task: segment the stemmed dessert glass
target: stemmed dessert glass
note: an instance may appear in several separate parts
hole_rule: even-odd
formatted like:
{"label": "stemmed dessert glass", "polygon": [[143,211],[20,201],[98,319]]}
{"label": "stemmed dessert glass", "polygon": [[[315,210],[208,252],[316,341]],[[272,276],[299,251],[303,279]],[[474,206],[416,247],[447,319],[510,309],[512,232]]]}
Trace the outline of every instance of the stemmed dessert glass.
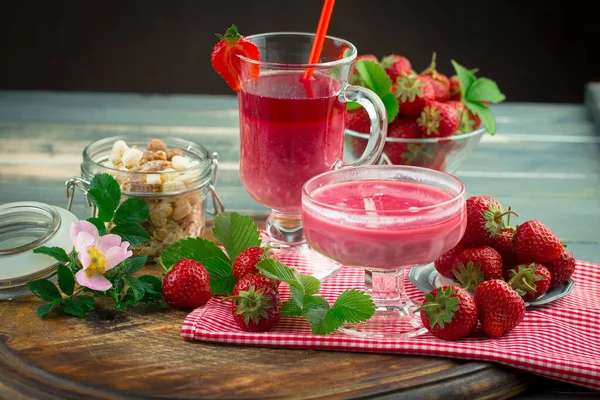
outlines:
{"label": "stemmed dessert glass", "polygon": [[446,173],[420,167],[402,166],[363,166],[325,172],[307,181],[303,188],[302,201],[302,219],[307,240],[312,248],[344,265],[365,269],[364,290],[370,294],[376,306],[376,314],[364,323],[346,326],[340,330],[350,334],[363,337],[407,337],[421,335],[425,330],[416,309],[418,305],[409,298],[404,287],[404,271],[412,267],[427,265],[457,244],[463,236],[466,226],[465,188],[462,182],[453,176]]}
{"label": "stemmed dessert glass", "polygon": [[[381,154],[387,131],[387,113],[381,99],[369,89],[348,84],[357,54],[356,47],[346,40],[326,36],[319,63],[306,65],[315,34],[283,32],[254,35],[246,37],[260,48],[260,61],[239,56],[239,72],[241,88],[238,97],[240,124],[240,174],[242,183],[251,197],[260,204],[272,210],[266,223],[267,243],[277,248],[275,252],[279,257],[291,257],[310,271],[303,271],[323,280],[341,267],[339,263],[321,256],[307,246],[301,221],[301,201],[302,185],[312,177],[333,168],[374,164]],[[342,162],[347,102],[358,103],[366,109],[371,126],[370,138],[363,154],[353,163]]]}

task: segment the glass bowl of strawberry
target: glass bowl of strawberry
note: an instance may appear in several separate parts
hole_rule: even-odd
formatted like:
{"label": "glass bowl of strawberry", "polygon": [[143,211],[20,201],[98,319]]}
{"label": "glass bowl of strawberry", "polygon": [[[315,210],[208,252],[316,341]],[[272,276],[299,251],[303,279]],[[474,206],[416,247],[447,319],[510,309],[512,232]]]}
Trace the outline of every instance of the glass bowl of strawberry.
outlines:
{"label": "glass bowl of strawberry", "polygon": [[[454,173],[468,155],[478,144],[485,133],[494,134],[496,128],[495,117],[488,105],[501,102],[505,99],[495,82],[488,78],[478,78],[475,74],[478,69],[468,69],[451,59],[456,75],[449,77],[436,70],[436,56],[433,52],[431,64],[419,73],[415,71],[415,66],[404,56],[393,54],[380,59],[371,54],[359,55],[350,82],[355,85],[364,86],[377,93],[386,107],[388,119],[386,144],[378,163],[384,165],[405,165],[423,167],[448,173]],[[356,104],[350,103],[347,107],[345,125],[346,131],[344,146],[345,157],[352,160],[358,158],[366,148],[370,133],[369,119],[365,111]]]}
{"label": "glass bowl of strawberry", "polygon": [[[410,165],[428,168],[448,173],[454,173],[470,153],[479,143],[486,131],[483,127],[467,133],[454,134],[447,137],[406,137],[416,127],[416,122],[404,117],[400,117],[390,124],[383,153],[378,162],[381,165]],[[351,160],[359,157],[366,146],[370,134],[367,134],[346,129],[344,148],[345,157]]]}

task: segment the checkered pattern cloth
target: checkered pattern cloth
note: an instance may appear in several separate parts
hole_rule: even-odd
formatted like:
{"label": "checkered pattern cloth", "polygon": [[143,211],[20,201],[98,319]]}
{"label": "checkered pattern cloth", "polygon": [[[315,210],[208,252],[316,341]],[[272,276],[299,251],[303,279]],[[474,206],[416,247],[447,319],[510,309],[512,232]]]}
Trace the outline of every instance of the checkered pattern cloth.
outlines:
{"label": "checkered pattern cloth", "polygon": [[[428,333],[412,338],[397,338],[373,339],[354,337],[338,331],[326,336],[312,335],[307,320],[297,317],[283,317],[275,328],[269,332],[253,333],[242,331],[234,322],[231,312],[231,303],[214,299],[189,314],[183,322],[181,336],[187,340],[222,343],[234,345],[280,348],[315,349],[362,352],[409,354],[413,355],[436,356],[458,359],[491,361],[539,375],[590,388],[600,391],[600,295],[600,265],[579,261],[573,277],[576,283],[571,293],[560,299],[543,306],[528,308],[523,322],[507,335],[497,339],[486,338],[479,326],[471,336],[457,341],[444,341]],[[364,271],[357,268],[343,267],[338,273],[323,282],[320,294],[332,303],[343,290],[364,287]],[[405,277],[406,291],[413,300],[422,301],[423,294]],[[302,273],[305,266],[294,260],[281,260],[288,265],[297,267]],[[288,287],[282,284],[280,290],[282,301],[290,297]]]}

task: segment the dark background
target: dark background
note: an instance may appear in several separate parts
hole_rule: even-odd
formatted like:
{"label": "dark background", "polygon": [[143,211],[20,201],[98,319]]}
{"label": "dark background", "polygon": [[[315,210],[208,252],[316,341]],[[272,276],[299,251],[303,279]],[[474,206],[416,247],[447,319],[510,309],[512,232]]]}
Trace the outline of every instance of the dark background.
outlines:
{"label": "dark background", "polygon": [[[0,89],[9,89],[160,93],[233,94],[228,87],[211,68],[210,52],[217,39],[213,33],[222,33],[234,22],[244,35],[272,31],[315,31],[322,4],[320,0],[236,0],[218,1],[196,0],[112,0],[99,1],[53,0],[2,2]],[[600,81],[599,49],[600,27],[594,14],[583,1],[560,2],[554,5],[547,1],[487,0],[418,1],[337,0],[328,33],[352,41],[362,53],[373,53],[380,57],[393,52],[408,56],[417,72],[427,67],[433,50],[437,52],[440,72],[452,74],[450,57],[470,68],[479,67],[478,76],[487,76],[497,82],[509,101],[527,102],[582,103],[585,82]]]}

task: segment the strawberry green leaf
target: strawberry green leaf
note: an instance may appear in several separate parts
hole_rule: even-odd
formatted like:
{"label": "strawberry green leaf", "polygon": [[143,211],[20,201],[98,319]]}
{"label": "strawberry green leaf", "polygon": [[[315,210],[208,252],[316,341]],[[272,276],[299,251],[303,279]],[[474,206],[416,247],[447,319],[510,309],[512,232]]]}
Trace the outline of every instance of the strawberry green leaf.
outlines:
{"label": "strawberry green leaf", "polygon": [[398,100],[394,94],[389,92],[381,97],[381,99],[386,109],[388,118],[388,123],[391,123],[395,119],[398,114],[399,110],[399,104]]}
{"label": "strawberry green leaf", "polygon": [[312,295],[318,293],[320,290],[321,284],[320,280],[312,276],[306,275],[300,275],[300,279],[299,280],[302,285],[304,289],[304,293],[308,295]]}
{"label": "strawberry green leaf", "polygon": [[87,221],[93,224],[98,230],[100,236],[104,236],[106,233],[106,226],[104,221],[99,218],[98,218],[91,217],[87,219]]}
{"label": "strawberry green leaf", "polygon": [[476,80],[475,74],[470,70],[457,63],[455,60],[450,60],[456,72],[456,74],[460,83],[461,97],[464,99],[467,91]]}
{"label": "strawberry green leaf", "polygon": [[112,202],[113,207],[112,208],[113,211],[118,207],[121,200],[121,192],[120,187],[118,183],[115,178],[110,175],[105,173],[95,175],[90,184],[90,190],[99,191],[103,192],[108,195]]}
{"label": "strawberry green leaf", "polygon": [[281,307],[281,315],[284,316],[301,316],[302,312],[301,308],[298,307],[294,301],[292,299],[282,302]]}
{"label": "strawberry green leaf", "polygon": [[258,228],[252,219],[248,216],[233,212],[227,212],[218,215],[214,221],[213,235],[217,241],[223,245],[230,260],[233,262],[240,253],[248,248],[261,245],[261,240],[259,239],[260,233]]}
{"label": "strawberry green leaf", "polygon": [[495,82],[487,78],[479,78],[469,87],[466,93],[464,98],[468,101],[477,102],[484,102],[497,103],[501,102],[505,100],[505,96],[501,92]]}
{"label": "strawberry green leaf", "polygon": [[103,222],[108,222],[112,220],[114,214],[115,208],[113,201],[111,197],[107,192],[102,189],[98,188],[93,188],[88,191],[87,194],[88,199],[93,205],[97,207],[98,213],[98,218]]}
{"label": "strawberry green leaf", "polygon": [[59,299],[55,299],[52,303],[40,305],[37,309],[37,316],[41,319],[59,304],[60,304],[61,300]]}
{"label": "strawberry green leaf", "polygon": [[141,255],[136,257],[126,259],[123,263],[123,270],[125,274],[132,274],[137,272],[142,269],[145,265],[147,260],[147,255]]}
{"label": "strawberry green leaf", "polygon": [[60,247],[51,247],[41,246],[43,247],[35,248],[33,251],[34,254],[44,254],[54,258],[55,259],[60,262],[66,263],[70,262],[70,258],[64,249]]}
{"label": "strawberry green leaf", "polygon": [[61,310],[66,314],[82,318],[85,316],[85,313],[94,309],[94,298],[89,296],[78,296],[65,299],[61,304]]}
{"label": "strawberry green leaf", "polygon": [[150,239],[150,237],[147,231],[141,225],[132,223],[125,223],[114,226],[109,233],[119,235],[123,241],[129,242],[132,247],[137,247],[142,245]]}
{"label": "strawberry green leaf", "polygon": [[342,320],[353,323],[365,321],[372,317],[375,312],[375,306],[373,300],[366,293],[356,290],[347,290],[342,292],[333,304],[332,309]]}
{"label": "strawberry green leaf", "polygon": [[215,34],[217,37],[228,42],[234,42],[240,39],[241,37],[236,26],[237,25],[232,24],[227,30],[225,34],[226,35],[216,34]]}
{"label": "strawberry green leaf", "polygon": [[114,223],[117,224],[129,223],[136,224],[140,224],[145,221],[148,217],[149,210],[148,206],[145,201],[139,198],[131,197],[121,203],[117,209],[114,216]]}
{"label": "strawberry green leaf", "polygon": [[391,91],[392,81],[380,64],[372,60],[359,60],[356,64],[356,68],[366,87],[370,89],[380,97],[384,96]]}
{"label": "strawberry green leaf", "polygon": [[56,287],[51,281],[44,279],[36,279],[38,280],[28,281],[27,285],[30,291],[35,295],[43,300],[51,302],[57,299],[61,300],[62,296]]}
{"label": "strawberry green leaf", "polygon": [[75,281],[74,276],[71,270],[65,265],[61,264],[58,268],[57,273],[58,283],[60,288],[65,294],[69,296],[73,294]]}
{"label": "strawberry green leaf", "polygon": [[191,259],[202,263],[204,259],[213,258],[218,258],[232,266],[225,253],[221,250],[217,244],[212,241],[202,238],[189,238],[178,241],[162,251],[159,258],[159,262],[166,268],[168,269],[178,262],[183,259]]}
{"label": "strawberry green leaf", "polygon": [[213,295],[222,294],[230,294],[235,284],[235,280],[233,277],[231,264],[217,257],[213,257],[211,258],[205,258],[202,262],[210,277],[210,281],[211,291]]}
{"label": "strawberry green leaf", "polygon": [[293,269],[283,264],[278,261],[271,258],[265,258],[258,263],[257,267],[260,272],[267,277],[277,279],[286,283],[295,282],[299,284],[298,286],[302,287],[297,280]]}
{"label": "strawberry green leaf", "polygon": [[470,111],[479,116],[487,132],[493,135],[496,133],[496,124],[495,117],[488,107],[480,103],[464,100],[464,104]]}
{"label": "strawberry green leaf", "polygon": [[361,103],[353,102],[349,102],[346,107],[348,112],[349,111],[353,110],[363,107],[359,104]]}

